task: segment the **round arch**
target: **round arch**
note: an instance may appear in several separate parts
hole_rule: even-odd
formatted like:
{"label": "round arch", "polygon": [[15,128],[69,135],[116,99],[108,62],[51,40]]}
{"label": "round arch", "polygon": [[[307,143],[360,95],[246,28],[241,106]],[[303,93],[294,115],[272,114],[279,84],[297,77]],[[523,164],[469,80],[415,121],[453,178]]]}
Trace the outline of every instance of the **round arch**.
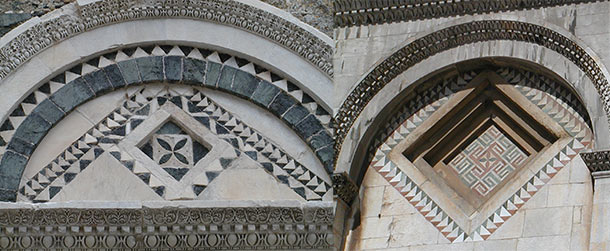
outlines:
{"label": "round arch", "polygon": [[42,17],[32,19],[4,36],[0,42],[0,58],[4,65],[0,66],[0,82],[6,87],[7,95],[0,103],[0,110],[8,111],[30,91],[49,79],[49,77],[66,70],[70,65],[88,57],[105,53],[122,47],[164,42],[213,49],[245,58],[286,77],[321,105],[327,111],[331,111],[331,95],[327,90],[332,88],[330,60],[332,53],[332,41],[329,37],[286,13],[267,4],[236,1],[223,2],[203,1],[198,5],[183,4],[164,1],[155,2],[135,0],[129,1],[103,0],[81,4],[75,3],[67,5]]}
{"label": "round arch", "polygon": [[[367,127],[362,127],[361,136],[351,155],[356,156],[349,161],[351,165],[340,171],[347,172],[359,186],[376,149],[404,122],[405,117],[401,114],[410,112],[409,108],[425,106],[442,98],[444,94],[438,92],[436,83],[444,84],[457,76],[476,76],[476,72],[488,70],[510,70],[503,80],[514,84],[524,84],[530,81],[527,77],[535,75],[543,76],[544,80],[537,77],[541,90],[551,93],[577,114],[583,118],[583,124],[590,128],[594,122],[589,116],[588,109],[583,105],[583,101],[566,81],[549,69],[534,63],[520,59],[505,57],[487,57],[461,61],[457,63],[445,65],[429,72],[421,72],[424,76],[417,76],[413,82],[405,86],[393,86],[389,92],[383,91],[370,102],[383,107],[375,111],[374,119],[367,120]],[[407,81],[402,75],[393,81],[390,85],[401,83],[403,84]],[[430,95],[435,92],[438,96]],[[370,112],[367,107],[366,112]],[[600,131],[607,134],[608,132]]]}
{"label": "round arch", "polygon": [[[609,89],[604,87],[608,85],[606,78],[607,73],[595,55],[587,48],[560,33],[543,26],[514,20],[476,20],[468,22],[460,20],[458,25],[446,24],[446,28],[408,40],[404,45],[390,56],[384,59],[369,71],[352,91],[344,102],[335,118],[336,122],[336,152],[337,150],[336,172],[350,171],[351,159],[368,125],[368,119],[378,114],[380,110],[393,96],[433,70],[440,69],[452,62],[485,57],[509,57],[526,60],[550,69],[567,80],[581,97],[588,97],[584,101],[587,109],[594,121],[595,132],[607,134],[608,122],[607,114],[608,102],[604,97],[608,96]],[[609,142],[598,142],[597,147],[606,146]],[[374,100],[378,100],[381,104],[370,105]],[[601,115],[604,119],[598,119]]]}
{"label": "round arch", "polygon": [[[9,191],[15,191],[28,159],[47,132],[67,114],[80,105],[89,100],[111,91],[132,85],[160,82],[180,83],[217,89],[247,100],[269,111],[291,127],[310,147],[323,165],[329,169],[332,165],[332,141],[330,134],[315,115],[289,94],[269,82],[241,69],[211,61],[182,56],[149,56],[126,60],[83,74],[82,67],[78,67],[82,75],[64,83],[61,87],[48,93],[49,97],[43,100],[37,100],[32,93],[34,107],[18,126],[13,126],[10,119],[5,122],[4,127],[14,127],[13,134],[8,143],[0,165],[0,175],[2,179],[3,200],[14,200]],[[23,110],[15,110],[12,114],[23,113]],[[70,69],[67,74],[74,74],[75,69]],[[66,72],[58,77],[66,79]],[[56,81],[62,81],[56,77]]]}

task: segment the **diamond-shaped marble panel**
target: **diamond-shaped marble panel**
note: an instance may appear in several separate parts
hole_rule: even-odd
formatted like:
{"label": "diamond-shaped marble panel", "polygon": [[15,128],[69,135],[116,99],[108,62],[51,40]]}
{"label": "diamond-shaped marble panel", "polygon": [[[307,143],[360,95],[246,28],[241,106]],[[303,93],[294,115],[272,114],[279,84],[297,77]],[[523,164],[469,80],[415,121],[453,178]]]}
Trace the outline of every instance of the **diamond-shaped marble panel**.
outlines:
{"label": "diamond-shaped marble panel", "polygon": [[474,192],[482,196],[486,195],[491,191],[507,177],[524,163],[528,156],[513,142],[496,127],[491,125],[487,129],[466,147],[459,152],[448,164],[457,174],[461,181]]}
{"label": "diamond-shaped marble panel", "polygon": [[210,150],[192,138],[189,134],[185,133],[179,125],[169,121],[164,124],[158,131],[156,131],[146,143],[139,147],[143,152],[160,166],[174,178],[178,181],[206,155]]}

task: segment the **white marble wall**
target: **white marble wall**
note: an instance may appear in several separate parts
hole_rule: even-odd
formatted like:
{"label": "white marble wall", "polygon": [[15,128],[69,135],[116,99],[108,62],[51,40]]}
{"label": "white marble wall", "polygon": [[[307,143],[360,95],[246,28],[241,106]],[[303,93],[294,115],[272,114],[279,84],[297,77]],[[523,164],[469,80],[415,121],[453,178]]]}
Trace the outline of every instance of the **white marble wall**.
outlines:
{"label": "white marble wall", "polygon": [[594,179],[594,191],[592,211],[592,220],[590,244],[590,250],[610,250],[610,224],[607,223],[610,221],[610,178],[608,175],[608,171],[600,171],[602,172],[593,173]]}
{"label": "white marble wall", "polygon": [[[593,197],[590,173],[581,158],[577,157],[563,169],[514,215],[486,240],[461,243],[451,243],[429,222],[378,173],[373,170],[368,171],[363,182],[363,195],[361,203],[361,225],[348,234],[345,250],[554,250],[588,250],[591,225],[591,212]],[[597,234],[602,239],[598,232],[607,227],[602,225],[592,228],[592,250],[599,250],[593,242]],[[605,242],[609,236],[605,233]]]}

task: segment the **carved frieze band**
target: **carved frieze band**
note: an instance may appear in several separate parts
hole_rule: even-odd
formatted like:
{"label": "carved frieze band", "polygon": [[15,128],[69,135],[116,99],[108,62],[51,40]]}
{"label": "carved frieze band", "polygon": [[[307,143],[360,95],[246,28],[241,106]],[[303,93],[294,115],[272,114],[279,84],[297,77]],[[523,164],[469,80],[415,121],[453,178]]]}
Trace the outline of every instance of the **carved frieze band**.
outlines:
{"label": "carved frieze band", "polygon": [[581,156],[587,166],[592,174],[593,172],[604,171],[610,171],[610,151],[595,151],[597,152],[592,152],[580,153]]}
{"label": "carved frieze band", "polygon": [[396,52],[374,68],[356,87],[345,100],[335,118],[335,143],[335,149],[338,153],[348,132],[357,118],[368,103],[385,85],[402,73],[416,64],[440,52],[460,46],[477,42],[496,40],[507,40],[522,41],[540,45],[555,51],[567,58],[579,67],[595,85],[603,101],[606,112],[610,111],[610,87],[601,69],[592,56],[587,53],[585,49],[561,34],[544,27],[537,25],[515,21],[501,20],[487,20],[485,21],[475,21],[446,28],[427,35],[414,41]]}
{"label": "carved frieze band", "polygon": [[269,39],[293,51],[331,77],[333,73],[331,60],[333,48],[313,34],[295,24],[273,14],[236,1],[218,0],[173,0],[169,1],[157,0],[152,1],[138,0],[103,0],[79,7],[79,14],[69,15],[63,15],[37,24],[20,34],[0,49],[0,79],[4,78],[22,64],[41,51],[58,42],[86,31],[95,29],[105,25],[139,19],[166,18],[187,18],[215,22],[243,29]]}
{"label": "carved frieze band", "polygon": [[333,217],[333,207],[310,206],[306,207],[258,207],[198,208],[119,208],[97,209],[75,208],[33,209],[0,209],[0,248],[4,250],[9,249],[108,249],[142,249],[146,248],[159,249],[284,249],[331,249],[333,241],[332,227]]}
{"label": "carved frieze band", "polygon": [[358,187],[354,183],[354,182],[349,179],[345,173],[336,173],[331,176],[331,178],[334,192],[337,197],[347,204],[350,205],[358,194]]}
{"label": "carved frieze band", "polygon": [[544,1],[536,0],[498,0],[470,1],[448,1],[444,0],[422,1],[411,0],[403,1],[363,0],[334,0],[334,4],[335,24],[339,26],[352,26],[387,23],[416,20],[466,15],[511,11],[550,7],[574,4],[598,2],[600,0],[548,0]]}

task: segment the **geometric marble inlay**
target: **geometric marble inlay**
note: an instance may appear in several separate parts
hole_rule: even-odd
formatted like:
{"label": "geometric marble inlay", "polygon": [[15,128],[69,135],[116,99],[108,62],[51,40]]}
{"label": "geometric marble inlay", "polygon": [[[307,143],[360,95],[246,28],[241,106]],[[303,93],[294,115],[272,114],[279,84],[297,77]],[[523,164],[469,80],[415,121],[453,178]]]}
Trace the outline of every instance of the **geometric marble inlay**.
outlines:
{"label": "geometric marble inlay", "polygon": [[311,171],[257,131],[247,125],[202,93],[199,89],[179,85],[151,84],[145,87],[135,86],[125,90],[131,94],[113,112],[92,128],[40,171],[24,182],[19,189],[18,199],[22,201],[49,202],[103,154],[107,152],[163,199],[170,200],[196,199],[215,178],[241,158],[247,158],[258,163],[268,174],[306,200],[322,200],[332,196],[333,190],[329,183]]}
{"label": "geometric marble inlay", "polygon": [[461,181],[474,192],[482,196],[486,195],[507,177],[511,173],[523,164],[528,156],[514,143],[495,126],[493,124],[480,135],[449,162],[448,164],[458,175]]}
{"label": "geometric marble inlay", "polygon": [[378,143],[372,150],[373,155],[369,168],[378,173],[450,242],[485,241],[507,221],[558,173],[582,151],[592,146],[592,133],[585,120],[571,104],[570,99],[557,84],[547,87],[549,81],[540,77],[535,78],[509,68],[503,68],[496,71],[467,72],[437,83],[436,87],[428,88],[410,101],[405,109],[396,115],[395,120],[378,138]]}
{"label": "geometric marble inlay", "polygon": [[153,160],[174,178],[178,181],[206,155],[210,150],[195,140],[176,124],[170,121],[162,126],[156,133],[152,135],[151,139],[141,146],[140,150]]}

